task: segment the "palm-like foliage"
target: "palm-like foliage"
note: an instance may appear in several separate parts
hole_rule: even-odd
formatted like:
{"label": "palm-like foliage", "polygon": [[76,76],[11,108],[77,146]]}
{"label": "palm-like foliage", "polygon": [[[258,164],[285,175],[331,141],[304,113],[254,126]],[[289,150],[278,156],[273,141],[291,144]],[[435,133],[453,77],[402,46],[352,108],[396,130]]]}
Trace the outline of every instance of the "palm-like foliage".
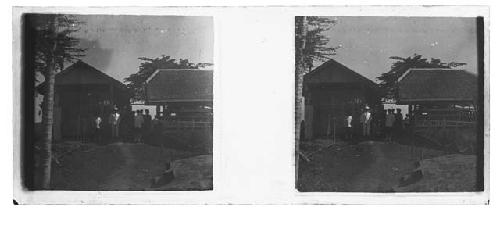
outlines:
{"label": "palm-like foliage", "polygon": [[64,15],[44,14],[33,14],[27,16],[25,23],[28,23],[33,34],[33,36],[29,38],[34,40],[34,65],[35,71],[43,75],[46,85],[44,100],[43,117],[44,131],[42,161],[43,166],[42,173],[43,178],[39,184],[42,189],[50,189],[51,177],[52,149],[53,114],[54,109],[55,83],[55,76],[57,72],[63,69],[65,62],[71,62],[82,56],[85,50],[78,47],[79,39],[72,37],[71,34],[77,31],[81,23],[71,16]]}
{"label": "palm-like foliage", "polygon": [[429,60],[422,57],[422,55],[415,54],[406,58],[395,56],[391,56],[390,59],[397,60],[392,65],[390,70],[376,78],[381,81],[381,88],[385,91],[386,97],[390,98],[394,98],[396,93],[396,85],[399,78],[408,70],[412,68],[451,68],[461,66],[466,64],[464,63],[451,62],[449,63],[444,63],[439,59],[432,58]]}
{"label": "palm-like foliage", "polygon": [[28,17],[30,23],[34,29],[34,39],[36,40],[34,44],[35,52],[35,70],[40,73],[45,77],[48,73],[47,71],[48,63],[53,59],[55,63],[54,70],[59,71],[63,69],[65,63],[71,63],[84,56],[85,49],[79,47],[79,39],[72,36],[72,34],[78,31],[83,23],[83,22],[77,20],[74,16],[68,15],[42,14],[35,14]]}
{"label": "palm-like foliage", "polygon": [[[324,62],[330,59],[336,53],[336,48],[328,47],[329,38],[322,34],[336,24],[336,21],[327,18],[317,17],[307,17],[301,16],[295,18],[295,68],[295,112],[298,113],[302,112],[301,103],[303,80],[304,72],[311,69],[315,61]],[[300,114],[295,114],[295,126],[296,134],[295,141],[296,151],[295,156],[296,160],[296,181],[298,174],[298,157],[299,149],[298,151],[300,136]]]}
{"label": "palm-like foliage", "polygon": [[335,20],[322,17],[297,17],[295,24],[295,30],[296,28],[295,37],[296,63],[298,71],[305,71],[305,69],[312,69],[314,62],[324,62],[330,59],[336,54],[336,49],[339,47],[328,47],[329,38],[323,34],[324,32],[332,28],[336,24]]}

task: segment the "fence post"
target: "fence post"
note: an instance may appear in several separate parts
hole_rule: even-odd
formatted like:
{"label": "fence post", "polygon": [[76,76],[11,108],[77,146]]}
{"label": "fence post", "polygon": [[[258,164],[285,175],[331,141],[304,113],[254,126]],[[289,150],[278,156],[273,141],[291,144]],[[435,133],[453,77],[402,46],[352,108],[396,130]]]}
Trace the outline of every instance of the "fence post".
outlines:
{"label": "fence post", "polygon": [[330,126],[331,122],[330,117],[331,117],[329,113],[328,115],[328,122],[326,134],[327,136],[327,138],[330,134],[331,124]]}
{"label": "fence post", "polygon": [[335,128],[336,124],[335,126],[335,120],[336,120],[334,116],[333,121],[333,144],[336,144],[336,126]]}

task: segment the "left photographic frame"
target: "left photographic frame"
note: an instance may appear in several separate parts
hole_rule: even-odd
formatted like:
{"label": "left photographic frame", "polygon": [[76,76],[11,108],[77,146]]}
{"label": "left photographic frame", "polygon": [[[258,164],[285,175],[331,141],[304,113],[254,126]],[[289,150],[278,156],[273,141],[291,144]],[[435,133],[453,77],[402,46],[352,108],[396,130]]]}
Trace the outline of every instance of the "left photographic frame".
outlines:
{"label": "left photographic frame", "polygon": [[54,14],[23,13],[20,18],[20,97],[19,155],[19,182],[23,190],[106,191],[202,191],[213,190],[213,52],[214,39],[213,18],[209,16],[153,16]]}

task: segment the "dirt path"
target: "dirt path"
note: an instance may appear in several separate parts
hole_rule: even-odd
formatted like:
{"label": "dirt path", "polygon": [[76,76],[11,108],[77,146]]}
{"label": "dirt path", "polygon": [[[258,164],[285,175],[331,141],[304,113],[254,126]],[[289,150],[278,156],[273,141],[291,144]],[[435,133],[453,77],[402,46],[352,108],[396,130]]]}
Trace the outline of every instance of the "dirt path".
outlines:
{"label": "dirt path", "polygon": [[387,146],[384,144],[379,144],[370,141],[366,146],[365,144],[364,152],[371,152],[373,160],[365,170],[361,172],[358,176],[353,179],[352,186],[352,191],[387,191],[391,189],[395,180],[387,173],[393,169],[388,165],[388,160],[382,149]]}
{"label": "dirt path", "polygon": [[110,149],[116,152],[123,157],[124,163],[122,166],[108,177],[108,181],[103,184],[100,188],[100,190],[131,190],[135,183],[132,177],[135,173],[136,169],[135,167],[136,163],[134,160],[134,155],[131,149],[131,144],[127,144],[121,142],[110,145]]}
{"label": "dirt path", "polygon": [[407,146],[394,143],[374,142],[367,142],[365,146],[365,151],[370,153],[372,157],[372,161],[369,166],[353,179],[352,186],[353,191],[376,192],[389,192],[393,191],[393,188],[399,184],[399,181],[402,176],[412,171],[414,164],[418,159],[411,152]]}
{"label": "dirt path", "polygon": [[116,156],[120,156],[122,163],[120,167],[113,170],[104,181],[103,183],[99,185],[99,190],[112,190],[116,191],[125,190],[149,190],[151,186],[151,179],[162,174],[165,169],[165,163],[172,158],[170,153],[157,147],[144,144],[135,144],[118,142],[108,146]]}
{"label": "dirt path", "polygon": [[377,141],[367,141],[351,146],[344,146],[327,150],[323,152],[318,152],[312,153],[314,158],[312,162],[302,164],[304,169],[300,176],[299,181],[301,191],[334,191],[357,192],[389,192],[393,190],[394,186],[397,186],[401,177],[413,170],[416,157],[410,153],[406,146],[395,143],[388,143]]}
{"label": "dirt path", "polygon": [[303,162],[301,165],[302,170],[300,172],[298,189],[301,191],[352,191],[352,181],[369,167],[373,161],[372,158],[371,153],[360,149],[359,145],[341,145],[328,148],[321,151],[310,152],[311,162]]}
{"label": "dirt path", "polygon": [[[52,186],[54,190],[75,190],[92,191],[96,190],[107,191],[121,191],[132,190],[136,191],[149,190],[173,190],[177,189],[196,190],[206,190],[211,189],[212,167],[212,156],[194,152],[169,148],[162,148],[145,144],[139,144],[118,142],[112,144],[97,146],[95,148],[70,152],[59,158],[61,164],[55,164],[53,173]],[[162,175],[166,168],[166,163],[172,161],[176,162],[174,171],[177,176],[176,183],[172,182],[172,188],[151,188],[152,184],[152,179]]]}

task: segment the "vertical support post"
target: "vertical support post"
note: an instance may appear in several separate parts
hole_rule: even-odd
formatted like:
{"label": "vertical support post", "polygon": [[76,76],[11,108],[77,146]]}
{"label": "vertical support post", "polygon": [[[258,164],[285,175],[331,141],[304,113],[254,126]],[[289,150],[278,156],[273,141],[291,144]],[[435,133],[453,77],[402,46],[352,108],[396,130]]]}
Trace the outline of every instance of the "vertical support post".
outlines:
{"label": "vertical support post", "polygon": [[333,118],[333,144],[336,144],[336,129],[335,120],[337,119]]}
{"label": "vertical support post", "polygon": [[114,98],[114,89],[113,85],[110,84],[109,87],[110,96],[109,96],[110,98],[110,102],[113,109],[115,104],[116,104]]}
{"label": "vertical support post", "polygon": [[296,51],[298,58],[296,56],[295,69],[295,114],[295,176],[295,186],[298,187],[299,162],[300,140],[300,118],[299,114],[301,109],[301,104],[300,100],[302,96],[303,77],[303,73],[305,64],[305,60],[304,51],[306,47],[307,27],[308,29],[307,17],[304,16],[300,17],[296,17],[295,22],[297,26],[295,31],[301,36],[298,36],[300,43],[300,47]]}
{"label": "vertical support post", "polygon": [[160,107],[161,106],[157,104],[156,107],[156,115],[158,118],[159,120],[160,114],[160,110],[161,112]]}
{"label": "vertical support post", "polygon": [[49,58],[47,62],[46,74],[46,78],[47,90],[44,98],[45,110],[43,114],[44,129],[45,137],[44,136],[42,163],[43,169],[42,176],[41,189],[49,189],[51,185],[52,160],[53,156],[53,146],[52,148],[53,136],[54,99],[55,93],[55,84],[56,64],[55,53],[57,49],[57,44],[56,40],[58,35],[58,21],[56,16],[52,16],[54,17],[49,21],[49,33],[51,40],[55,40],[52,43],[52,48],[50,52],[51,56]]}
{"label": "vertical support post", "polygon": [[327,137],[330,136],[331,124],[330,117],[331,117],[329,113],[328,115],[328,120],[327,129],[326,133]]}

